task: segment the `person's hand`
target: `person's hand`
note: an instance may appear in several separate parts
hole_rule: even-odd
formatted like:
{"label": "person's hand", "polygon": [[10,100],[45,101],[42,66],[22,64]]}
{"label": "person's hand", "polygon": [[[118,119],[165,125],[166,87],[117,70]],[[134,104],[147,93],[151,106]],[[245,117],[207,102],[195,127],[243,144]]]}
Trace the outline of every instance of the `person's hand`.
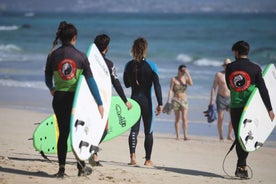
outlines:
{"label": "person's hand", "polygon": [[274,112],[272,110],[268,112],[269,114],[269,116],[272,122],[274,120],[275,116]]}
{"label": "person's hand", "polygon": [[128,101],[124,104],[127,106],[127,107],[129,111],[132,107],[132,104]]}
{"label": "person's hand", "polygon": [[162,111],[162,105],[158,105],[156,108],[155,113],[156,116],[160,114]]}
{"label": "person's hand", "polygon": [[101,116],[102,119],[104,115],[104,110],[103,105],[99,105],[98,108],[98,110]]}
{"label": "person's hand", "polygon": [[50,92],[53,97],[55,93],[55,90],[51,90]]}

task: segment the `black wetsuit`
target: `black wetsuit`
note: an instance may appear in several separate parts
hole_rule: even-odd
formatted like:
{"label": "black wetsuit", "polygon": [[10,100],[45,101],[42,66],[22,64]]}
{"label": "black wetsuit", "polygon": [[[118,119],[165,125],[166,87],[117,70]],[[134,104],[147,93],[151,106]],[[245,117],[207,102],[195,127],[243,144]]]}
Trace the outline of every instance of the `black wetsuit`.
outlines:
{"label": "black wetsuit", "polygon": [[[45,71],[45,82],[47,86],[50,90],[56,90],[53,99],[52,104],[57,120],[59,129],[58,148],[58,159],[60,165],[65,165],[67,152],[67,140],[69,135],[70,129],[70,120],[73,101],[78,79],[81,74],[84,75],[88,83],[90,89],[98,104],[98,105],[102,105],[102,103],[99,92],[91,71],[88,60],[85,54],[77,50],[74,46],[70,45],[63,45],[48,55]],[[78,162],[78,170],[85,166],[85,162]],[[53,82],[53,77],[54,79],[54,85]]]}
{"label": "black wetsuit", "polygon": [[[118,77],[117,74],[116,69],[113,63],[113,62],[106,58],[104,54],[102,54],[105,61],[108,67],[111,79],[112,84],[115,89],[117,93],[124,102],[125,104],[127,101],[127,99],[124,92]],[[106,135],[107,135],[108,129],[108,121],[104,132],[100,142],[102,142]]]}
{"label": "black wetsuit", "polygon": [[[157,100],[158,105],[162,105],[162,93],[158,75],[157,70],[157,66],[152,62],[144,60],[138,61],[132,60],[127,63],[125,67],[124,74],[123,79],[124,77],[124,82],[126,87],[131,87],[132,91],[131,94],[131,98],[135,100],[140,105],[141,111],[141,116],[143,120],[144,126],[145,139],[144,144],[146,155],[146,160],[150,160],[151,156],[152,149],[153,143],[153,123],[154,111],[152,99],[151,95],[152,85],[154,85],[155,93]],[[129,137],[129,144],[130,154],[135,153],[137,142],[137,138],[139,131],[141,117],[137,122],[131,129]]]}
{"label": "black wetsuit", "polygon": [[248,156],[248,152],[245,152],[242,148],[238,140],[238,129],[239,123],[243,109],[250,95],[255,87],[258,87],[263,101],[268,111],[272,110],[272,108],[268,92],[262,76],[261,68],[257,65],[253,63],[248,59],[237,59],[237,60],[227,65],[226,70],[225,76],[227,84],[231,94],[231,101],[230,105],[231,111],[230,110],[231,119],[236,139],[236,150],[238,158],[237,167],[242,167],[246,166],[246,160]]}

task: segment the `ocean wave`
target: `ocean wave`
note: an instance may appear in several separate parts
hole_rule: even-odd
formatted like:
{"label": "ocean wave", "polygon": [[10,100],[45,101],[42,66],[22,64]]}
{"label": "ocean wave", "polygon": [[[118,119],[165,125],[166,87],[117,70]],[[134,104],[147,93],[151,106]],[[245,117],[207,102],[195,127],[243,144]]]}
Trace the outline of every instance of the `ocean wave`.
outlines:
{"label": "ocean wave", "polygon": [[16,25],[6,26],[2,25],[1,27],[0,25],[0,31],[12,31],[20,29],[18,28],[20,27]]}
{"label": "ocean wave", "polygon": [[189,55],[185,54],[179,54],[176,59],[178,61],[185,63],[191,63],[198,66],[213,66],[217,67],[222,65],[222,62],[217,60],[205,58],[200,58],[196,59]]}
{"label": "ocean wave", "polygon": [[40,81],[41,82],[37,81],[20,81],[9,79],[0,79],[0,85],[2,86],[13,87],[17,87],[30,88],[41,89],[46,90],[47,88],[44,82]]}
{"label": "ocean wave", "polygon": [[16,45],[12,44],[1,44],[0,47],[0,51],[10,52],[11,50],[11,52],[14,51],[21,51],[22,49]]}

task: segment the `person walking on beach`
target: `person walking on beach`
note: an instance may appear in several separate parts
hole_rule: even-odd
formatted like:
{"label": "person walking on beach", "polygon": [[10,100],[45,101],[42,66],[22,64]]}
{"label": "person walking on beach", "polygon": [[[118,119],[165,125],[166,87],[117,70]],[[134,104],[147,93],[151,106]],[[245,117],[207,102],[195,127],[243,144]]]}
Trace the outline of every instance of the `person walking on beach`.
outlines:
{"label": "person walking on beach", "polygon": [[[100,95],[90,67],[88,59],[85,54],[81,52],[74,47],[77,39],[77,28],[72,24],[62,21],[60,24],[56,33],[56,37],[54,41],[52,49],[47,58],[45,70],[45,82],[50,91],[53,96],[52,106],[57,119],[59,131],[58,143],[57,144],[59,168],[58,172],[53,176],[58,177],[64,177],[67,151],[67,144],[70,128],[70,120],[73,101],[78,80],[82,73],[85,77],[89,87],[98,105],[98,110],[102,117],[104,112]],[[88,175],[92,173],[92,169],[86,166],[84,161],[78,160],[77,164],[78,172],[78,176],[84,175]],[[55,48],[57,44],[59,39],[63,45],[56,49]]]}
{"label": "person walking on beach", "polygon": [[[95,37],[94,42],[101,53],[108,67],[111,78],[111,82],[117,93],[124,102],[126,106],[129,110],[132,108],[132,104],[128,101],[122,87],[118,77],[117,74],[116,69],[113,63],[113,62],[106,58],[106,55],[109,49],[110,38],[109,36],[105,34],[102,34]],[[90,160],[89,160],[92,165],[97,166],[102,166],[100,162],[99,161],[97,153],[96,152]],[[101,142],[102,142],[105,137],[107,133],[108,127],[108,123],[107,121],[107,126],[102,137]]]}
{"label": "person walking on beach", "polygon": [[230,104],[230,111],[231,119],[236,139],[235,141],[236,145],[236,153],[238,158],[235,176],[239,177],[243,179],[248,179],[247,162],[247,158],[249,153],[243,150],[238,140],[237,140],[239,121],[241,117],[242,112],[246,103],[254,88],[256,87],[258,88],[263,101],[267,109],[267,110],[272,122],[275,116],[272,108],[270,98],[263,78],[261,68],[256,64],[252,62],[248,59],[248,55],[250,48],[249,44],[244,41],[238,41],[232,46],[232,50],[234,54],[236,60],[226,66],[226,71],[225,76],[227,85],[230,90],[231,103]]}
{"label": "person walking on beach", "polygon": [[168,94],[167,104],[168,102],[169,104],[172,95],[173,93],[173,96],[172,100],[171,100],[175,115],[175,123],[176,139],[180,141],[180,116],[183,124],[182,126],[183,128],[184,140],[189,140],[187,133],[188,123],[187,123],[188,103],[186,91],[189,84],[191,87],[193,84],[192,78],[188,69],[185,65],[180,65],[178,68],[178,73],[176,77],[171,78],[170,87]]}
{"label": "person walking on beach", "polygon": [[[221,140],[225,139],[223,137],[223,127],[224,111],[228,111],[230,115],[229,107],[230,103],[230,92],[226,84],[225,77],[225,69],[227,65],[227,64],[231,63],[231,60],[228,58],[227,57],[224,61],[223,65],[224,70],[216,73],[213,83],[211,91],[210,101],[209,105],[213,105],[214,103],[214,98],[216,91],[217,87],[218,87],[216,99],[216,104],[218,116],[217,125],[219,135],[219,139]],[[227,139],[232,141],[233,140],[232,135],[232,129],[233,131],[231,120],[229,123],[228,130],[228,134]]]}
{"label": "person walking on beach", "polygon": [[136,165],[136,158],[135,151],[137,143],[137,137],[139,132],[140,126],[140,120],[143,119],[145,136],[144,145],[146,155],[145,158],[146,159],[144,165],[149,166],[154,166],[151,160],[151,156],[153,144],[153,104],[151,94],[151,89],[153,84],[158,105],[155,110],[155,114],[158,115],[162,112],[162,93],[156,64],[146,59],[148,43],[145,38],[137,38],[134,42],[131,51],[134,58],[126,64],[123,77],[126,88],[131,87],[131,98],[138,102],[140,106],[141,110],[141,117],[137,122],[131,129],[128,141],[129,141],[130,159],[130,165]]}

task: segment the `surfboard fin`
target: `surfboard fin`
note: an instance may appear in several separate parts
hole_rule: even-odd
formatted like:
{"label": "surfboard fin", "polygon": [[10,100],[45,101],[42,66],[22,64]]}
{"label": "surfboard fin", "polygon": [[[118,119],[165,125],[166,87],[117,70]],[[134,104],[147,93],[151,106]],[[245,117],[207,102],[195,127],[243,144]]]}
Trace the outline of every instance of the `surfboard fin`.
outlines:
{"label": "surfboard fin", "polygon": [[249,130],[248,134],[245,139],[246,143],[248,140],[253,140],[255,138],[252,136],[252,132],[250,131]]}
{"label": "surfboard fin", "polygon": [[262,147],[263,145],[264,144],[260,142],[256,142],[254,146],[256,148]]}
{"label": "surfboard fin", "polygon": [[94,153],[96,153],[100,151],[100,148],[97,146],[91,145],[89,150],[91,154],[92,151],[94,151]]}
{"label": "surfboard fin", "polygon": [[249,119],[245,119],[243,122],[243,124],[245,127],[247,123],[251,123],[253,121]]}
{"label": "surfboard fin", "polygon": [[80,150],[82,146],[83,147],[84,145],[84,147],[88,147],[89,145],[89,143],[84,141],[81,141],[79,145]]}
{"label": "surfboard fin", "polygon": [[85,122],[81,120],[76,120],[75,125],[76,128],[78,125],[84,126]]}

